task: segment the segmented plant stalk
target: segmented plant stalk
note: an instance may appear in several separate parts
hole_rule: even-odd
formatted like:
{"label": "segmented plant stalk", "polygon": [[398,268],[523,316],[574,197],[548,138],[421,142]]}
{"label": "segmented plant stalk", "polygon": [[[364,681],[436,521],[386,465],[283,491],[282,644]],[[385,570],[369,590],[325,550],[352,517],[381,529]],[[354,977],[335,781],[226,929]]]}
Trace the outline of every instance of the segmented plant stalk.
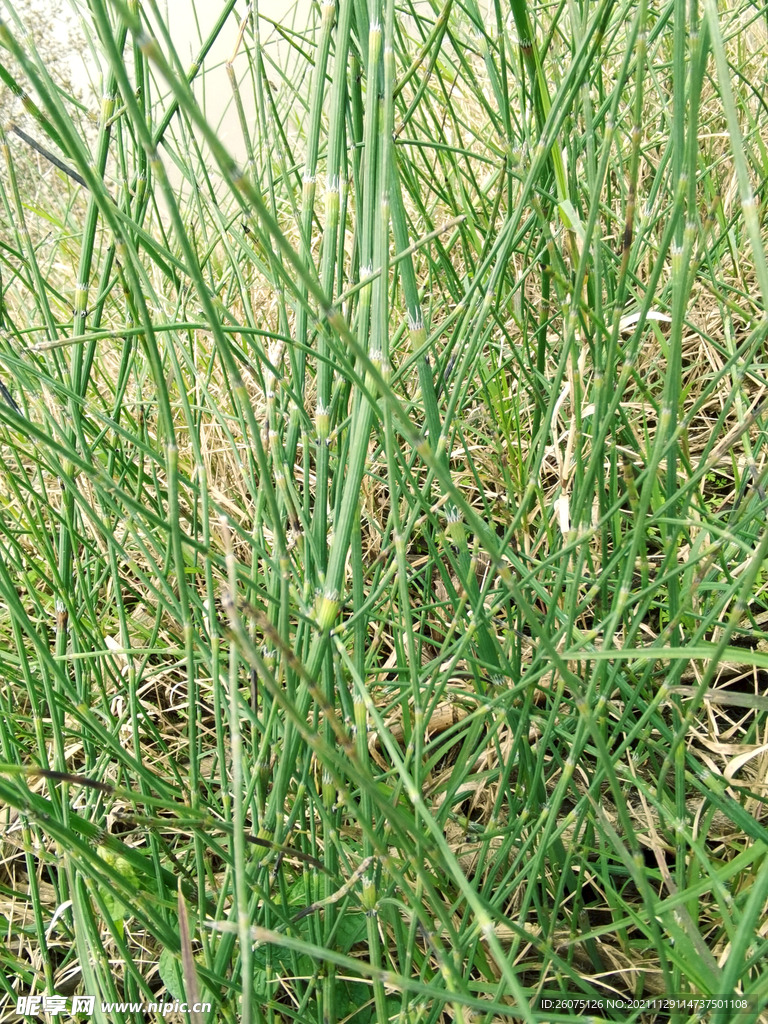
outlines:
{"label": "segmented plant stalk", "polygon": [[[314,211],[321,118],[325,93],[325,84],[332,29],[335,19],[335,3],[325,1],[321,7],[322,17],[320,38],[317,50],[313,80],[310,114],[307,130],[302,195],[302,212],[300,246],[300,256],[304,265],[308,267],[313,265],[312,250],[312,226]],[[304,300],[297,311],[296,338],[300,345],[308,345],[308,305]],[[305,355],[298,350],[292,361],[293,378],[298,394],[304,393]],[[286,446],[287,462],[292,465],[298,441],[299,425],[295,413],[291,420]],[[318,405],[315,412],[315,433],[318,445],[325,443],[328,434],[324,409]],[[304,289],[301,294],[305,299],[307,293]]]}

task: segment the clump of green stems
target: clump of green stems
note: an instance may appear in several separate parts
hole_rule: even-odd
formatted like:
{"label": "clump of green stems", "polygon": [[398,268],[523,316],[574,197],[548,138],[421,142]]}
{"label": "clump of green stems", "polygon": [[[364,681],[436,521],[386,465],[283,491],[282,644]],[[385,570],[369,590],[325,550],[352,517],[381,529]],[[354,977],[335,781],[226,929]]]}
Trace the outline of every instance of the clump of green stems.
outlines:
{"label": "clump of green stems", "polygon": [[[766,698],[717,688],[724,677],[764,671],[766,512],[763,425],[768,268],[764,252],[767,108],[755,85],[766,66],[766,12],[703,1],[561,3],[339,0],[284,18],[226,0],[187,68],[156,0],[92,0],[82,15],[102,94],[97,126],[84,136],[80,105],[59,88],[10,2],[2,12],[3,86],[17,93],[25,127],[2,134],[0,586],[0,792],[9,838],[6,894],[15,900],[0,948],[6,994],[57,993],[68,976],[100,1000],[154,1002],[158,975],[171,999],[194,991],[213,1008],[195,1018],[230,1022],[553,1019],[541,996],[674,995],[750,999],[746,1022],[768,1001],[762,915],[768,893],[767,833],[761,821]],[[226,47],[232,149],[206,106],[215,44]],[[54,176],[50,209],[27,201],[14,171],[34,136],[40,173]],[[713,722],[728,739],[707,750]]]}

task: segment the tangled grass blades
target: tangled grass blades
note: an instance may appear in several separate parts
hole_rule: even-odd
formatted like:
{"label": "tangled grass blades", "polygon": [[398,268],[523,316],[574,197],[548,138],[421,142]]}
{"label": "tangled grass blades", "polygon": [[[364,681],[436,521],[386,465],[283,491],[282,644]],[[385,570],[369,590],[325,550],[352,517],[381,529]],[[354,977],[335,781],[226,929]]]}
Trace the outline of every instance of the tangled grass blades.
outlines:
{"label": "tangled grass blades", "polygon": [[[94,1020],[140,1024],[150,1003],[198,1002],[193,1024],[549,1022],[596,1013],[608,1020],[670,1020],[766,1020],[768,943],[766,477],[766,237],[768,22],[760,5],[603,0],[548,4],[514,0],[336,0],[278,14],[265,3],[198,5],[188,23],[153,0],[94,0],[72,7],[95,93],[73,87],[50,27],[25,0],[4,0],[1,14],[0,347],[0,774],[3,1020],[24,996],[95,995]],[[656,1000],[626,1012],[606,1000]]]}

